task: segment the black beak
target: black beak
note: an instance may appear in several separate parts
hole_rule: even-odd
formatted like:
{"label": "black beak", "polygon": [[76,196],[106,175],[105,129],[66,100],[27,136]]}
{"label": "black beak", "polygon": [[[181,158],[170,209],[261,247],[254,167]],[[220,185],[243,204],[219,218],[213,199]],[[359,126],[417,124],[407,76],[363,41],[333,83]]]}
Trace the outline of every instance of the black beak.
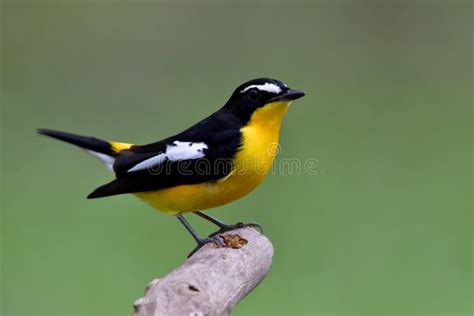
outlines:
{"label": "black beak", "polygon": [[303,91],[289,89],[280,95],[275,97],[270,100],[271,102],[282,101],[292,101],[300,98],[306,95],[305,94]]}

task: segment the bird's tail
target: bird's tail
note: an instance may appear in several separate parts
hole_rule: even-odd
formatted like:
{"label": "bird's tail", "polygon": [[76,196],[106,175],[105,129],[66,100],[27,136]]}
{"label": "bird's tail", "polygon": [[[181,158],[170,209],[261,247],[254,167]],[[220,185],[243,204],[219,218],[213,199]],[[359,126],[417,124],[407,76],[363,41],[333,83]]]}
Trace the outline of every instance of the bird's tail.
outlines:
{"label": "bird's tail", "polygon": [[113,171],[113,164],[117,155],[122,151],[131,148],[132,144],[116,142],[112,142],[99,139],[92,137],[82,136],[70,133],[53,130],[45,129],[38,129],[38,134],[44,135],[69,143],[73,144],[79,147],[84,149],[94,156],[101,160],[109,169]]}

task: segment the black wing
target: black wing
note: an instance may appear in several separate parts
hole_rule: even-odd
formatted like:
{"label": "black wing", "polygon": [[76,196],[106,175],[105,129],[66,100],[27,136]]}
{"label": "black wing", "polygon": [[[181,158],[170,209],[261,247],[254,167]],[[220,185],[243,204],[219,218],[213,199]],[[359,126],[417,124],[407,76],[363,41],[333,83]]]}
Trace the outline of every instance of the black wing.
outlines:
{"label": "black wing", "polygon": [[117,179],[105,185],[98,188],[87,197],[95,198],[126,193],[142,192],[157,190],[184,184],[194,184],[217,180],[226,176],[231,172],[233,165],[233,159],[241,144],[240,126],[227,117],[219,118],[217,113],[202,121],[184,132],[156,143],[142,146],[134,146],[128,150],[121,152],[117,157],[114,164]]}

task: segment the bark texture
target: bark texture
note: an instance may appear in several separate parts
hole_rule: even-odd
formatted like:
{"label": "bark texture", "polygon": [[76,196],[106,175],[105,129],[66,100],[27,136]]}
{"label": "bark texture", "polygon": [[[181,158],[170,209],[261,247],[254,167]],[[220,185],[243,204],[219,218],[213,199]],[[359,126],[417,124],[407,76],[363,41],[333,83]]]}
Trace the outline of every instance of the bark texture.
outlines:
{"label": "bark texture", "polygon": [[182,264],[163,278],[153,280],[145,290],[145,296],[135,302],[133,316],[178,316],[182,315],[189,316],[228,315],[237,303],[241,300],[261,282],[267,274],[271,266],[273,253],[273,246],[267,238],[254,229],[249,227],[236,229],[219,235],[225,246],[220,246],[216,244],[208,244],[201,248]]}

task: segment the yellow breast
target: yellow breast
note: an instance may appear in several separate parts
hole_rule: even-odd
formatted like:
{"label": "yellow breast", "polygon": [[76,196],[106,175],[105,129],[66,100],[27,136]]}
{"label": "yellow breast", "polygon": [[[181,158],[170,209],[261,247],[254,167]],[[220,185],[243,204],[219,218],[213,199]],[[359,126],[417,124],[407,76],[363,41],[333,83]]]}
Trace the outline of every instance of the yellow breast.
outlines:
{"label": "yellow breast", "polygon": [[256,188],[269,172],[278,149],[279,132],[282,119],[286,113],[289,106],[289,102],[275,102],[266,105],[254,112],[248,124],[241,129],[242,137],[242,145],[234,160],[234,167],[231,173],[223,179],[205,183],[190,185],[183,185],[150,192],[137,193],[136,195],[158,210],[173,213],[191,212],[221,206],[244,196]]}

